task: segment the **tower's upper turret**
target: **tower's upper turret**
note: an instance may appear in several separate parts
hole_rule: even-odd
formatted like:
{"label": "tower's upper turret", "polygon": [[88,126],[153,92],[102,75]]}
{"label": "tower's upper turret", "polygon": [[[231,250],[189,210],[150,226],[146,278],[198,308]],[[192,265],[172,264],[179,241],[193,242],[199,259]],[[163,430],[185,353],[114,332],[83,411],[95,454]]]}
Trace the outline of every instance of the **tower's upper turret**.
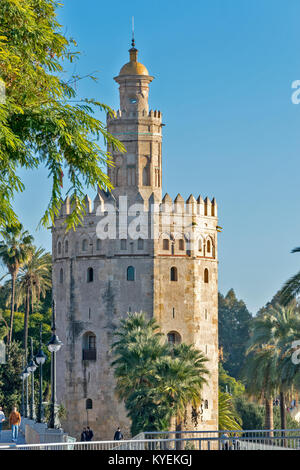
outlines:
{"label": "tower's upper turret", "polygon": [[133,38],[132,42],[132,46],[129,50],[130,57],[130,61],[122,67],[118,76],[113,79],[120,85],[119,92],[120,90],[120,108],[122,113],[126,113],[139,112],[148,114],[149,110],[148,100],[149,90],[149,85],[153,79],[149,74],[147,69],[144,65],[137,61],[137,55],[138,51],[135,47],[135,43]]}

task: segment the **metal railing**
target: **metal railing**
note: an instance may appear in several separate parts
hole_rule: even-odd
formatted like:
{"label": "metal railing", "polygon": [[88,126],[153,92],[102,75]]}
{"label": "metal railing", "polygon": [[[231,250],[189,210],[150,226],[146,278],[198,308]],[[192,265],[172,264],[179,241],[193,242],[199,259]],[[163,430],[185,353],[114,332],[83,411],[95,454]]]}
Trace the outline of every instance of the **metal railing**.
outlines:
{"label": "metal railing", "polygon": [[198,431],[148,432],[142,433],[130,440],[114,441],[69,442],[59,443],[27,444],[13,445],[8,444],[3,446],[0,445],[0,450],[6,450],[10,449],[21,450],[107,450],[115,451],[122,450],[147,450],[154,451],[177,450],[300,450],[300,429],[294,429],[292,430],[252,430],[234,431],[230,430],[226,431]]}

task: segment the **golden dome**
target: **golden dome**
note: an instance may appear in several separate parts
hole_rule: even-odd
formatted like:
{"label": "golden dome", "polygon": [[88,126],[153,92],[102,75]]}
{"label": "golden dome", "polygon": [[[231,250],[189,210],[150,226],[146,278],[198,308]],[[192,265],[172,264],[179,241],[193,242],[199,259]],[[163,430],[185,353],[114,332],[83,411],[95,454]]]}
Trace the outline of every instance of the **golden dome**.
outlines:
{"label": "golden dome", "polygon": [[131,61],[127,63],[121,68],[119,75],[149,75],[147,68],[142,64],[138,62],[134,61]]}
{"label": "golden dome", "polygon": [[138,62],[137,61],[137,54],[138,50],[134,47],[134,41],[133,39],[132,45],[133,47],[129,50],[130,56],[130,62],[126,63],[121,69],[119,75],[149,75],[147,68],[142,64]]}

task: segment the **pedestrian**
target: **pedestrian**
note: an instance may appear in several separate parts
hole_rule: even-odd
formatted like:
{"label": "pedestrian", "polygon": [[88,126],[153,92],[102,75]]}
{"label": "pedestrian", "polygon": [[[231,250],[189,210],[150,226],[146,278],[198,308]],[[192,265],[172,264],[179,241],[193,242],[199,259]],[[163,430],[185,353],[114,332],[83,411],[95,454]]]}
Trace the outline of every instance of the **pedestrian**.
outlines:
{"label": "pedestrian", "polygon": [[12,412],[10,413],[9,420],[9,425],[11,426],[12,430],[12,441],[15,442],[16,442],[18,437],[19,427],[21,423],[21,416],[16,407],[14,407]]}
{"label": "pedestrian", "polygon": [[86,439],[87,441],[91,441],[93,437],[93,431],[91,430],[89,426],[87,426],[86,433]]}
{"label": "pedestrian", "polygon": [[114,440],[121,440],[123,439],[123,435],[120,429],[120,427],[118,427],[117,430],[114,435]]}
{"label": "pedestrian", "polygon": [[80,441],[83,442],[87,440],[86,432],[86,428],[84,427],[82,432],[81,435]]}
{"label": "pedestrian", "polygon": [[1,437],[2,425],[6,418],[5,417],[4,413],[2,409],[2,407],[0,407],[0,435]]}

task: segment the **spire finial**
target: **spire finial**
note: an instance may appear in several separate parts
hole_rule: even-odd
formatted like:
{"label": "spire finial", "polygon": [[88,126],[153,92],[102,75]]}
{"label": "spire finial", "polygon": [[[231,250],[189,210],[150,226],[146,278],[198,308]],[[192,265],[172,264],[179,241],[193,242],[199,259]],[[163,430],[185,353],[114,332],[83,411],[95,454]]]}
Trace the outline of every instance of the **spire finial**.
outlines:
{"label": "spire finial", "polygon": [[131,43],[132,47],[135,47],[134,31],[134,16],[132,16],[132,41]]}

